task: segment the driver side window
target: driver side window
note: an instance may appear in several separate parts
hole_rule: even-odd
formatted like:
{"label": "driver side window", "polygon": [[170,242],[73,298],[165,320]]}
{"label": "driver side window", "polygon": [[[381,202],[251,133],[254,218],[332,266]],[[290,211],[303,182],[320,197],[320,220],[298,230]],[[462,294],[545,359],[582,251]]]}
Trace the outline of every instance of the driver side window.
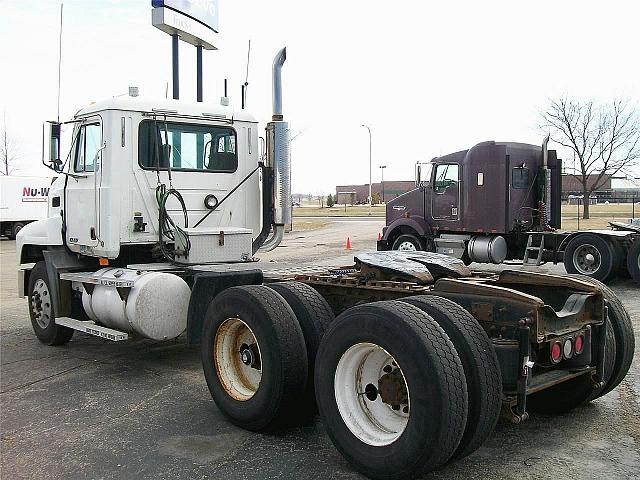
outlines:
{"label": "driver side window", "polygon": [[435,194],[443,194],[449,187],[457,187],[459,180],[459,166],[456,164],[443,164],[437,166],[435,174],[434,189]]}
{"label": "driver side window", "polygon": [[78,133],[75,156],[74,169],[75,172],[94,172],[96,159],[98,153],[101,147],[101,128],[99,124],[91,124],[87,125],[82,125]]}

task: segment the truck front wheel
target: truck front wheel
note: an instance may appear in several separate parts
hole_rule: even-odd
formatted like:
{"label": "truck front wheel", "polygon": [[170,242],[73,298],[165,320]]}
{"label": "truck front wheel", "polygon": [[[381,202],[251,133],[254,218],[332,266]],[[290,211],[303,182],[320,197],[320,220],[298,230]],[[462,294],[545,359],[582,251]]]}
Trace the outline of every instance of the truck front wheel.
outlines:
{"label": "truck front wheel", "polygon": [[11,226],[10,231],[8,237],[9,239],[14,240],[16,239],[17,235],[21,229],[25,226],[25,224],[21,222],[16,222]]}
{"label": "truck front wheel", "polygon": [[616,273],[616,252],[612,244],[606,239],[600,236],[589,233],[583,233],[576,236],[568,242],[564,254],[564,265],[568,274],[579,274],[587,276],[603,282],[610,280]]}
{"label": "truck front wheel", "polygon": [[318,408],[327,431],[335,446],[354,467],[371,478],[390,480],[414,477],[444,464],[454,453],[464,433],[467,415],[467,396],[465,374],[456,350],[444,331],[431,317],[413,305],[396,301],[383,301],[352,307],[337,317],[323,338],[316,360],[315,380]]}
{"label": "truck front wheel", "polygon": [[29,312],[33,330],[37,337],[42,343],[53,346],[66,344],[73,336],[74,330],[55,323],[55,313],[53,299],[51,293],[50,282],[47,275],[46,266],[44,261],[36,263],[29,276],[28,293],[28,300]]}
{"label": "truck front wheel", "polygon": [[424,250],[422,243],[419,238],[415,235],[411,234],[402,234],[393,242],[392,246],[392,250],[409,251],[420,251]]}
{"label": "truck front wheel", "polygon": [[291,308],[283,298],[273,290],[261,285],[230,287],[215,297],[206,312],[201,343],[201,356],[205,378],[211,394],[219,409],[235,424],[246,429],[255,431],[277,427],[297,413],[306,385],[308,368],[306,349],[302,331]]}

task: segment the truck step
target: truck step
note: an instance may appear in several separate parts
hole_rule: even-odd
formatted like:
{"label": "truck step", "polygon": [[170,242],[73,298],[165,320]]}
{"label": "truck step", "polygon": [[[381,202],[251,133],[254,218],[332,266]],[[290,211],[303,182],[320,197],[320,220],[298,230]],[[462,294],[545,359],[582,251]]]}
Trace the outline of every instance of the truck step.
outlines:
{"label": "truck step", "polygon": [[[524,254],[523,264],[534,264],[538,267],[542,262],[542,260],[545,249],[544,242],[544,234],[538,233],[533,233],[528,236],[527,243]],[[531,252],[534,255],[530,255]]]}
{"label": "truck step", "polygon": [[54,320],[56,324],[63,326],[85,333],[107,339],[113,341],[123,341],[129,339],[129,335],[125,332],[120,331],[95,324],[93,321],[82,321],[67,317],[61,317]]}

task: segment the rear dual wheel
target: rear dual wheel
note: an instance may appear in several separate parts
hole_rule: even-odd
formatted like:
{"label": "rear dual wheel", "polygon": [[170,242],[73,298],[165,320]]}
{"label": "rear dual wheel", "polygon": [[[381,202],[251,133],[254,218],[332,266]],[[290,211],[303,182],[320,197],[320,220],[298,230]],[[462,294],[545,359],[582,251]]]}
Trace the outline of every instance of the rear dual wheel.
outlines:
{"label": "rear dual wheel", "polygon": [[335,446],[353,466],[369,477],[389,479],[411,478],[445,463],[454,455],[464,434],[468,410],[467,387],[463,366],[453,344],[445,332],[433,319],[418,307],[400,301],[383,301],[354,307],[342,313],[332,324],[322,341],[316,361],[315,382],[318,407],[327,431]]}
{"label": "rear dual wheel", "polygon": [[606,282],[615,277],[619,269],[621,259],[619,253],[616,249],[611,241],[598,235],[590,233],[580,233],[574,237],[568,242],[564,252],[564,258],[563,263],[568,274],[579,274],[593,278],[602,282]]}
{"label": "rear dual wheel", "polygon": [[229,288],[218,295],[207,309],[201,346],[202,361],[205,377],[212,396],[219,408],[233,423],[250,430],[271,429],[296,422],[314,411],[315,404],[312,374],[317,349],[325,329],[333,318],[333,313],[324,299],[313,288],[298,282],[285,282],[268,286],[245,286]]}
{"label": "rear dual wheel", "polygon": [[608,318],[611,324],[615,340],[615,358],[610,379],[598,396],[602,396],[608,393],[620,384],[626,375],[631,365],[635,349],[635,339],[633,325],[629,314],[618,297],[611,289],[601,282],[593,278],[577,275],[570,275],[573,277],[582,280],[598,287],[603,291],[604,298],[608,306]]}
{"label": "rear dual wheel", "polygon": [[468,415],[464,433],[459,445],[453,455],[452,460],[457,460],[470,454],[480,447],[493,431],[499,417],[501,405],[502,387],[501,371],[493,345],[486,333],[472,315],[459,305],[448,299],[432,295],[404,297],[401,301],[414,305],[433,318],[443,329],[453,343],[463,365],[468,395]]}
{"label": "rear dual wheel", "polygon": [[632,323],[629,315],[622,303],[613,291],[601,282],[593,278],[581,275],[569,275],[572,277],[584,281],[600,288],[608,305],[608,317],[605,323],[605,340],[604,387],[594,389],[592,380],[586,375],[573,379],[532,395],[528,399],[528,408],[532,411],[543,413],[563,413],[607,394],[619,385],[626,375],[632,363],[635,347],[635,340]]}
{"label": "rear dual wheel", "polygon": [[201,346],[203,370],[211,395],[222,413],[238,426],[255,431],[276,427],[298,410],[298,402],[305,391],[307,372],[306,347],[301,329],[292,310],[280,295],[264,286],[240,286],[226,289],[213,300],[206,313]]}
{"label": "rear dual wheel", "polygon": [[640,237],[634,241],[634,242],[630,247],[627,256],[627,269],[632,278],[635,282],[640,283]]}

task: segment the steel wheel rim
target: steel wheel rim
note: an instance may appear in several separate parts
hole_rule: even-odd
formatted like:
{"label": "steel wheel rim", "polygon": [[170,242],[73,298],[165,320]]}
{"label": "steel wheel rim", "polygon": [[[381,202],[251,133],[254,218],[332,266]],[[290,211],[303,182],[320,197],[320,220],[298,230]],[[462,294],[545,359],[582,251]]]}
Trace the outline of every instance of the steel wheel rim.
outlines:
{"label": "steel wheel rim", "polygon": [[37,324],[40,328],[45,329],[49,326],[52,317],[51,298],[49,293],[47,284],[41,279],[39,279],[35,282],[31,296],[31,307]]}
{"label": "steel wheel rim", "polygon": [[414,244],[410,241],[404,241],[398,246],[398,250],[403,251],[417,251],[417,250]]}
{"label": "steel wheel rim", "polygon": [[[259,388],[262,375],[262,357],[260,353],[260,348],[255,335],[249,326],[238,318],[228,318],[221,324],[216,333],[214,341],[214,360],[218,377],[227,394],[236,400],[245,401],[253,397]],[[247,355],[251,355],[253,360],[258,363],[247,364]]]}
{"label": "steel wheel rim", "polygon": [[598,249],[594,246],[590,244],[584,244],[576,249],[573,254],[573,265],[580,274],[591,275],[599,269],[602,263],[601,255]]}
{"label": "steel wheel rim", "polygon": [[[334,393],[338,409],[344,423],[359,440],[371,446],[386,446],[396,441],[403,433],[408,423],[410,414],[410,400],[408,387],[403,372],[393,357],[384,348],[372,343],[357,343],[344,352],[337,365],[334,380]],[[404,399],[400,401],[387,403],[383,398],[385,392],[395,394]],[[377,396],[373,401],[369,395],[371,384],[377,388]],[[397,409],[393,408],[390,403],[396,403]]]}

